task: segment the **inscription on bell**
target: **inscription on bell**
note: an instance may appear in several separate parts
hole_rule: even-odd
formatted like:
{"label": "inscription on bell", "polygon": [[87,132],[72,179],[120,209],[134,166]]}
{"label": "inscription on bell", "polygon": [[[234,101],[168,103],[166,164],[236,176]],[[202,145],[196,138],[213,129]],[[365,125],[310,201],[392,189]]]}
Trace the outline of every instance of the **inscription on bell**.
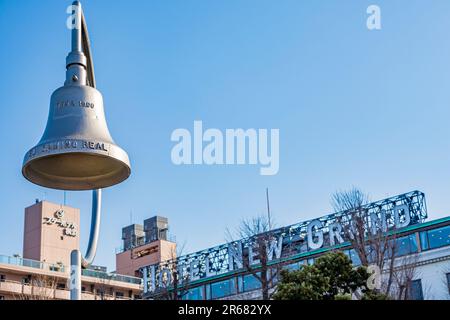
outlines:
{"label": "inscription on bell", "polygon": [[[57,150],[78,149],[83,149],[98,150],[107,152],[108,151],[105,145],[105,143],[101,143],[92,141],[82,140],[62,140],[48,143],[41,145],[40,150],[41,153],[46,153]],[[28,158],[32,158],[37,155],[36,152],[38,149],[37,147],[30,150],[28,154]]]}
{"label": "inscription on bell", "polygon": [[83,141],[83,148],[93,149],[94,150],[98,150],[107,151],[107,149],[105,147],[104,143],[95,143],[91,141]]}
{"label": "inscription on bell", "polygon": [[78,143],[77,142],[76,140],[66,140],[64,141],[59,141],[51,143],[45,144],[42,147],[42,152],[46,152],[54,150],[66,149],[77,148]]}
{"label": "inscription on bell", "polygon": [[76,107],[89,108],[93,109],[94,107],[94,103],[86,101],[85,101],[66,100],[63,101],[60,101],[56,102],[56,105],[58,109],[61,109],[67,107]]}

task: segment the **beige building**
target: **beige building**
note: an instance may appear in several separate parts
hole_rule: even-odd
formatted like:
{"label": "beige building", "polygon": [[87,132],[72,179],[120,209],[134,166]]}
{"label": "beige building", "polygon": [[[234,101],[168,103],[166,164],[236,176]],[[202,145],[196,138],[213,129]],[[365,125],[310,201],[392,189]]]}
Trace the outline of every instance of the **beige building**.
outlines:
{"label": "beige building", "polygon": [[23,250],[23,258],[35,260],[68,266],[70,265],[70,255],[72,250],[79,249],[79,230],[80,214],[79,209],[72,208],[67,206],[60,205],[45,201],[41,201],[25,209],[24,235]]}
{"label": "beige building", "polygon": [[[0,255],[0,299],[70,299],[70,294],[68,286],[70,267],[70,252],[75,249],[79,249],[79,230],[80,214],[78,209],[60,205],[45,201],[37,201],[37,203],[25,209],[23,256],[6,256]],[[124,275],[108,273],[92,269],[83,269],[82,274],[82,299],[94,300],[111,299],[134,299],[140,297],[142,290],[141,279],[133,276]]]}
{"label": "beige building", "polygon": [[116,256],[116,272],[120,274],[141,277],[139,269],[147,265],[159,263],[165,260],[169,260],[176,257],[176,246],[174,242],[163,240],[157,240],[150,243],[118,253]]}
{"label": "beige building", "polygon": [[116,269],[118,273],[131,276],[141,277],[140,268],[145,266],[176,258],[176,242],[169,240],[168,232],[168,219],[160,216],[155,216],[145,220],[143,225],[137,224],[133,224],[123,228],[122,233],[123,246],[120,251],[116,255]]}

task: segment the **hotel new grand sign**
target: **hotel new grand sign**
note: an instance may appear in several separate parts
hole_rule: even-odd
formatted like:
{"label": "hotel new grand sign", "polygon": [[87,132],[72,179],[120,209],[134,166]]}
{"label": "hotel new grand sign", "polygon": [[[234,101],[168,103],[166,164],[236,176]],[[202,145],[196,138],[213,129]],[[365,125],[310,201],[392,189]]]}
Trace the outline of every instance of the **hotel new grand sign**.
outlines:
{"label": "hotel new grand sign", "polygon": [[[144,279],[144,293],[150,293],[161,287],[166,287],[171,285],[175,268],[179,277],[188,278],[190,282],[215,276],[243,269],[245,264],[256,265],[260,264],[258,249],[257,236],[251,238],[243,239],[200,251],[157,264],[140,268]],[[272,231],[264,238],[266,242],[266,256],[269,261],[274,262],[281,259],[288,259],[296,255],[342,244],[349,240],[346,235],[351,236],[351,232],[344,232],[344,228],[352,227],[354,213],[344,211],[319,218],[280,228]],[[427,217],[425,198],[424,194],[418,190],[368,204],[360,208],[358,216],[364,217],[365,232],[377,233],[402,228],[423,222]]]}

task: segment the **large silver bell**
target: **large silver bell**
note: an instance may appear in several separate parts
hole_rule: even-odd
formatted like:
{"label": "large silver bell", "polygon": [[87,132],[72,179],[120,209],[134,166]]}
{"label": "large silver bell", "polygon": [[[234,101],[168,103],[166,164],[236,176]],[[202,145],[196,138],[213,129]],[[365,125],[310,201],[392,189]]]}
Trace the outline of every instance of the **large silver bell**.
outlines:
{"label": "large silver bell", "polygon": [[66,81],[64,86],[58,89],[52,94],[47,125],[44,133],[37,145],[27,152],[24,158],[22,172],[25,178],[34,183],[45,187],[66,190],[87,190],[105,188],[119,183],[128,178],[131,172],[129,159],[127,153],[115,144],[109,132],[104,113],[102,94],[92,86],[87,85],[89,73],[87,66],[90,61],[90,52],[87,60],[86,56],[81,50],[81,31],[74,30],[73,34],[72,51],[67,58],[67,64]]}

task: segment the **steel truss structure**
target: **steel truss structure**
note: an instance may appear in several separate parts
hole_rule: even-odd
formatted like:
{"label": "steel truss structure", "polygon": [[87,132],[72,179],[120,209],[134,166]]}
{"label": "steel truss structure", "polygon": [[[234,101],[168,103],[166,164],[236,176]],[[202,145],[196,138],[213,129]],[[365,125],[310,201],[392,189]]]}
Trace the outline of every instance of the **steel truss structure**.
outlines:
{"label": "steel truss structure", "polygon": [[[147,266],[140,269],[144,280],[144,294],[158,293],[159,289],[171,287],[174,273],[177,273],[178,289],[182,286],[184,282],[205,279],[233,271],[245,271],[243,265],[234,259],[237,252],[243,259],[248,258],[248,248],[254,245],[257,234],[253,237],[239,240],[178,257],[178,258]],[[266,239],[273,239],[275,246],[277,239],[280,250],[277,255],[273,253],[272,262],[288,260],[288,258],[301,253],[313,251],[308,244],[307,238],[312,236],[308,227],[313,223],[322,227],[314,232],[322,232],[325,243],[328,238],[330,228],[338,222],[350,221],[353,213],[348,211],[342,211],[314,219],[275,229],[267,233]],[[427,217],[427,210],[424,192],[413,191],[371,203],[369,203],[358,210],[369,219],[384,217],[386,224],[386,231],[395,229],[399,222],[395,211],[402,208],[404,214],[409,216],[408,225],[423,223]],[[330,243],[324,246],[330,247]]]}

